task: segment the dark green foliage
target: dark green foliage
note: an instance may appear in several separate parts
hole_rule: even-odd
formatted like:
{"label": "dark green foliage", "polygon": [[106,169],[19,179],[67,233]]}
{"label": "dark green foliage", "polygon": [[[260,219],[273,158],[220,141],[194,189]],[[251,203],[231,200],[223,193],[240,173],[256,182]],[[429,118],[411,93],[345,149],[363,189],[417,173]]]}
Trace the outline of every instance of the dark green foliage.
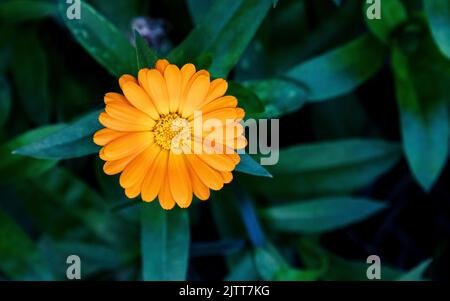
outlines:
{"label": "dark green foliage", "polygon": [[[367,256],[375,253],[382,258],[382,280],[419,280],[429,277],[439,279],[449,277],[436,268],[448,254],[448,197],[449,116],[450,90],[450,5],[448,0],[382,0],[381,20],[369,20],[365,14],[368,7],[365,1],[295,0],[189,0],[183,1],[81,0],[81,20],[68,20],[66,1],[28,0],[3,0],[0,6],[0,280],[66,280],[67,254],[78,254],[82,261],[82,279],[135,280],[279,280],[302,281],[329,280],[366,280]],[[189,209],[162,210],[155,199],[151,204],[128,199],[119,184],[119,176],[105,176],[98,154],[100,147],[93,143],[93,134],[102,127],[98,121],[105,92],[119,92],[117,80],[123,74],[137,75],[139,69],[152,67],[158,58],[165,58],[179,66],[189,62],[211,73],[212,78],[226,78],[229,85],[227,94],[236,96],[248,119],[280,118],[280,148],[278,164],[262,167],[259,160],[265,154],[241,154],[232,184],[213,192],[206,203],[195,199]],[[154,33],[160,30],[174,47],[165,51],[149,46],[148,30]],[[145,16],[153,28],[132,28],[132,19]]]}

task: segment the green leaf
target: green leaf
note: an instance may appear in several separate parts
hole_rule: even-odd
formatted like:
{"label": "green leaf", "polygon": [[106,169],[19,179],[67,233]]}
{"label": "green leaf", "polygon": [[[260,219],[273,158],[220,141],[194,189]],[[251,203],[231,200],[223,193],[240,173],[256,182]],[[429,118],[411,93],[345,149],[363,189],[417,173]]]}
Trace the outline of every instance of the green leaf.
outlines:
{"label": "green leaf", "polygon": [[32,21],[41,19],[56,14],[56,4],[49,1],[31,0],[16,0],[14,1],[5,1],[2,3],[0,3],[0,23],[17,23],[27,21]]}
{"label": "green leaf", "polygon": [[61,18],[79,44],[100,64],[113,76],[118,77],[124,74],[133,74],[136,69],[135,51],[126,36],[88,4],[82,1],[81,4],[81,18],[77,19],[69,20],[66,15],[67,6],[64,1],[59,4]]}
{"label": "green leaf", "polygon": [[450,38],[449,40],[450,32],[450,2],[446,0],[427,0],[422,2],[423,3],[428,20],[434,39],[439,47],[440,51],[447,57],[450,58]]}
{"label": "green leaf", "polygon": [[[390,42],[391,36],[397,28],[405,22],[406,22],[408,17],[406,9],[400,0],[383,0],[381,7],[381,19],[369,19],[366,17],[366,22],[369,28],[376,37],[382,41],[386,43]],[[366,2],[364,5],[364,12],[366,12],[369,6],[374,5]],[[364,13],[365,16],[368,14]]]}
{"label": "green leaf", "polygon": [[82,279],[92,279],[100,273],[104,272],[106,270],[118,270],[124,267],[129,259],[121,252],[99,241],[86,241],[76,238],[64,238],[59,240],[55,240],[49,237],[45,237],[40,240],[39,245],[43,250],[47,260],[51,265],[53,273],[59,277],[55,280],[67,280],[66,273],[67,265],[66,261],[69,254],[75,254],[81,258],[82,266]]}
{"label": "green leaf", "polygon": [[[48,62],[44,47],[39,39],[37,31],[24,32],[26,33],[17,38],[13,47],[12,58],[12,74],[22,106],[30,119],[37,124],[47,124],[50,118],[51,104],[49,93],[49,85]],[[33,45],[33,51],[29,51],[30,45]]]}
{"label": "green leaf", "polygon": [[298,85],[289,81],[281,79],[268,79],[266,80],[257,80],[244,82],[243,85],[256,94],[262,102],[262,104],[264,111],[260,113],[256,113],[250,114],[256,118],[276,118],[297,111],[302,108],[306,101],[306,93],[305,89]]}
{"label": "green leaf", "polygon": [[[230,240],[246,240],[248,237],[245,225],[240,211],[239,204],[234,187],[228,187],[223,188],[220,192],[212,194],[211,199],[211,208],[214,224],[221,239]],[[235,254],[231,254],[226,257],[226,261],[228,268],[231,272],[229,276],[233,279],[244,279],[248,280],[255,279],[256,271],[253,262],[253,255],[251,251],[246,250]],[[236,267],[237,271],[233,271]]]}
{"label": "green leaf", "polygon": [[272,0],[239,0],[233,1],[221,0],[215,2],[211,9],[209,9],[207,15],[203,17],[203,20],[189,35],[169,56],[171,60],[178,62],[182,60],[192,61],[203,53],[210,53],[214,59],[209,70],[215,77],[226,77],[230,71],[238,61],[240,57],[252,39],[261,23],[268,12],[272,5]]}
{"label": "green leaf", "polygon": [[376,40],[369,35],[365,35],[356,39],[345,45],[302,63],[296,66],[287,72],[287,77],[298,82],[306,87],[308,97],[308,101],[321,101],[350,93],[377,73],[383,64],[385,55],[385,48]]}
{"label": "green leaf", "polygon": [[38,177],[43,173],[52,168],[57,164],[57,160],[40,160],[12,154],[13,150],[20,147],[37,141],[63,128],[63,125],[55,125],[51,126],[47,126],[29,131],[15,138],[4,145],[0,146],[0,180],[5,181],[10,180],[14,180],[22,178],[29,178]]}
{"label": "green leaf", "polygon": [[246,154],[240,154],[240,161],[235,170],[242,173],[249,174],[254,176],[267,177],[271,178],[273,176],[266,169],[255,161],[250,155]]}
{"label": "green leaf", "polygon": [[262,279],[267,281],[274,280],[276,276],[282,269],[286,268],[287,264],[278,252],[272,245],[265,246],[255,249],[254,254],[254,259],[256,268]]}
{"label": "green leaf", "polygon": [[143,280],[147,281],[160,280],[185,280],[187,271],[190,236],[188,213],[186,209],[182,209],[176,208],[170,211],[165,211],[156,203],[151,204],[145,203],[141,205],[141,248]]}
{"label": "green leaf", "polygon": [[278,164],[271,166],[267,166],[268,171],[274,175],[273,179],[253,178],[246,178],[250,188],[256,192],[272,198],[295,199],[327,195],[346,194],[365,187],[391,168],[400,160],[401,148],[396,144],[379,140],[350,139],[293,146],[280,151]]}
{"label": "green leaf", "polygon": [[147,43],[137,31],[134,32],[135,36],[136,52],[138,69],[147,68],[152,68],[158,58],[158,57],[155,52],[151,49]]}
{"label": "green leaf", "polygon": [[261,279],[258,272],[256,269],[254,258],[253,250],[251,251],[247,251],[244,253],[236,256],[236,261],[231,264],[230,270],[229,274],[225,277],[225,281],[253,281]]}
{"label": "green leaf", "polygon": [[186,2],[189,12],[189,13],[194,24],[196,25],[200,24],[204,17],[208,14],[208,10],[211,8],[212,2],[211,0],[187,0]]}
{"label": "green leaf", "polygon": [[4,212],[0,211],[0,259],[0,270],[13,280],[52,280],[53,276],[51,275],[39,250],[34,243],[22,229],[8,216]]}
{"label": "green leaf", "polygon": [[[138,238],[137,231],[133,232],[133,228],[129,225],[119,216],[110,212],[106,202],[96,191],[83,181],[67,170],[62,168],[55,168],[43,174],[37,179],[31,180],[28,184],[27,191],[20,192],[28,199],[31,197],[40,201],[28,205],[31,212],[37,212],[33,217],[39,226],[52,235],[67,235],[68,231],[73,230],[76,225],[79,232],[81,227],[81,229],[94,235],[102,241],[114,244],[120,244],[133,246],[133,241]],[[53,209],[53,214],[48,216],[49,209]],[[73,224],[74,218],[77,223]]]}
{"label": "green leaf", "polygon": [[65,159],[79,157],[90,154],[95,153],[99,151],[99,147],[93,143],[93,134],[102,127],[98,121],[98,117],[101,111],[94,111],[83,116],[76,121],[66,126],[58,131],[47,136],[35,142],[16,149],[14,153],[42,159]]}
{"label": "green leaf", "polygon": [[10,112],[11,104],[11,93],[9,84],[5,77],[1,76],[0,77],[0,127],[2,127],[6,122],[8,118]]}
{"label": "green leaf", "polygon": [[429,267],[432,262],[432,259],[428,259],[422,262],[411,270],[407,272],[397,279],[399,281],[422,281],[424,280],[423,275]]}
{"label": "green leaf", "polygon": [[244,109],[247,114],[259,113],[264,111],[264,106],[261,101],[258,97],[251,89],[247,88],[240,84],[235,82],[228,82],[228,87],[227,94],[235,96],[238,100],[238,106]]}
{"label": "green leaf", "polygon": [[89,2],[103,15],[122,31],[127,32],[130,28],[133,18],[145,15],[148,10],[148,1],[136,0],[116,0],[112,1],[96,0],[90,0]]}
{"label": "green leaf", "polygon": [[[328,281],[367,281],[367,271],[368,265],[364,257],[357,260],[348,260],[321,248],[318,243],[309,237],[304,237],[299,240],[299,250],[298,254],[309,269],[325,268],[325,269],[320,279]],[[402,273],[401,271],[393,268],[383,263],[381,275],[382,279],[391,281],[397,279]]]}
{"label": "green leaf", "polygon": [[266,246],[255,249],[254,257],[255,265],[262,279],[268,281],[313,281],[319,279],[324,269],[312,270],[302,270],[291,267],[272,245],[269,244]]}
{"label": "green leaf", "polygon": [[290,203],[274,206],[261,210],[261,217],[268,227],[277,231],[295,233],[320,233],[333,231],[364,220],[379,212],[386,207],[384,203],[368,199],[348,197],[329,197],[317,199]]}
{"label": "green leaf", "polygon": [[392,63],[395,77],[397,100],[399,108],[404,151],[411,170],[415,178],[425,191],[430,191],[440,175],[446,163],[449,149],[448,141],[450,136],[449,127],[448,104],[450,100],[448,93],[448,84],[450,80],[450,62],[443,57],[433,43],[430,36],[423,29],[412,27],[411,39],[403,43],[404,48],[394,47],[392,55]]}

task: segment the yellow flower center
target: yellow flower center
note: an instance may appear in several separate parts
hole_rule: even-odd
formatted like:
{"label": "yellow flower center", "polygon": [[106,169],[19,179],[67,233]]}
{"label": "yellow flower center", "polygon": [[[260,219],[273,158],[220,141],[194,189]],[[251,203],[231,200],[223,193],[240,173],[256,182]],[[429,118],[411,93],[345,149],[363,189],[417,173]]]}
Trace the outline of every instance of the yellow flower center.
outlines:
{"label": "yellow flower center", "polygon": [[190,133],[188,121],[184,118],[180,117],[177,113],[168,113],[170,114],[160,116],[160,119],[158,119],[153,129],[154,136],[155,138],[155,142],[159,145],[164,149],[169,150],[174,146],[179,146],[185,136]]}

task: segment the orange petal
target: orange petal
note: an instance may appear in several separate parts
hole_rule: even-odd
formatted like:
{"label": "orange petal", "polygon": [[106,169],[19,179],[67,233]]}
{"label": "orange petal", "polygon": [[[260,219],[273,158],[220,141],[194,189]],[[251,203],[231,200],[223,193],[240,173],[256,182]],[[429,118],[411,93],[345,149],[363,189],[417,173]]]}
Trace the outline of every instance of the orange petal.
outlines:
{"label": "orange petal", "polygon": [[107,161],[103,166],[103,171],[108,175],[114,175],[119,173],[123,171],[126,166],[139,154],[137,152],[136,154],[116,160],[112,161]]}
{"label": "orange petal", "polygon": [[226,154],[234,161],[235,165],[239,164],[241,159],[240,158],[239,154],[235,153],[231,154]]}
{"label": "orange petal", "polygon": [[102,112],[99,116],[98,120],[101,124],[110,129],[118,131],[129,132],[133,132],[150,131],[148,130],[153,128],[152,127],[140,125],[138,124],[131,124],[117,119],[112,117],[108,114],[104,112]]}
{"label": "orange petal", "polygon": [[236,119],[239,120],[243,120],[245,116],[245,111],[241,108],[237,108],[236,111]]}
{"label": "orange petal", "polygon": [[147,82],[147,72],[151,69],[145,68],[141,69],[140,69],[138,73],[138,80],[139,84],[145,91],[146,92],[150,95],[149,92],[149,88]]}
{"label": "orange petal", "polygon": [[177,112],[180,102],[180,101],[182,78],[181,72],[177,66],[171,64],[166,67],[164,74],[165,79],[168,93],[169,97],[169,108],[170,112]]}
{"label": "orange petal", "polygon": [[154,69],[152,69],[147,72],[147,83],[149,91],[149,94],[159,113],[162,114],[169,114],[169,98],[166,83],[161,73]]}
{"label": "orange petal", "polygon": [[168,60],[164,59],[159,59],[155,64],[155,68],[162,74],[164,74],[166,67],[170,64]]}
{"label": "orange petal", "polygon": [[104,103],[106,104],[116,102],[127,104],[129,104],[129,103],[123,95],[118,93],[110,92],[108,93],[106,93],[104,97]]}
{"label": "orange petal", "polygon": [[140,87],[137,83],[131,82],[126,82],[123,86],[122,90],[123,90],[125,96],[130,103],[135,107],[148,115],[155,120],[159,119],[159,114],[156,108],[147,94],[142,87]]}
{"label": "orange petal", "polygon": [[158,155],[146,175],[143,183],[142,184],[142,199],[147,202],[150,202],[154,200],[160,191],[165,179],[168,162],[168,151],[162,150]]}
{"label": "orange petal", "polygon": [[171,210],[175,206],[175,202],[172,196],[170,189],[169,182],[169,178],[166,176],[159,192],[158,195],[159,202],[162,208],[166,210]]}
{"label": "orange petal", "polygon": [[136,133],[131,133],[117,139],[106,145],[103,149],[103,160],[115,160],[123,158],[144,150],[153,143],[153,134],[150,132],[140,132]]}
{"label": "orange petal", "polygon": [[228,147],[240,150],[240,149],[244,149],[247,145],[247,139],[243,136],[239,136],[233,140],[227,140],[225,144]]}
{"label": "orange petal", "polygon": [[[235,122],[237,114],[236,111],[238,109],[232,108],[225,108],[221,109],[206,113],[201,115],[203,122],[205,122],[210,119],[214,119],[219,121],[223,126],[228,125]],[[189,118],[191,123],[193,123],[195,119]],[[201,116],[196,116],[197,119]]]}
{"label": "orange petal", "polygon": [[188,84],[193,75],[196,73],[196,69],[194,65],[189,63],[190,64],[186,64],[181,68],[182,82],[181,87],[182,91],[180,92],[183,92]]}
{"label": "orange petal", "polygon": [[188,168],[191,181],[192,185],[193,191],[196,197],[201,200],[207,200],[210,196],[210,191],[208,187],[202,182],[196,173],[190,165],[188,163]]}
{"label": "orange petal", "polygon": [[212,168],[206,163],[199,159],[197,155],[186,155],[187,160],[189,163],[193,171],[197,174],[199,178],[205,185],[211,189],[216,190],[220,190],[223,186],[223,180],[221,174],[216,170]]}
{"label": "orange petal", "polygon": [[152,165],[154,160],[161,150],[159,146],[155,144],[150,146],[134,159],[132,161],[124,170],[120,177],[120,185],[125,188],[131,187],[137,183],[141,185],[143,181],[146,174]]}
{"label": "orange petal", "polygon": [[217,99],[201,107],[202,114],[206,114],[213,111],[218,110],[225,108],[236,108],[237,104],[237,99],[233,96],[225,96]]}
{"label": "orange petal", "polygon": [[221,172],[221,175],[224,182],[226,184],[230,183],[233,180],[233,176],[231,172]]}
{"label": "orange petal", "polygon": [[119,84],[122,90],[123,90],[124,85],[128,82],[132,82],[137,83],[137,81],[135,77],[131,75],[127,74],[123,74],[119,79]]}
{"label": "orange petal", "polygon": [[187,168],[185,164],[185,159],[183,154],[175,154],[172,152],[169,153],[168,170],[168,174],[170,189],[173,197],[176,203],[182,208],[188,208],[192,201],[192,189],[189,174]]}
{"label": "orange petal", "polygon": [[138,197],[141,192],[141,183],[136,183],[136,184],[132,186],[125,189],[125,194],[128,198],[132,199]]}
{"label": "orange petal", "polygon": [[106,128],[100,130],[95,133],[93,139],[94,143],[100,146],[103,146],[120,137],[127,133],[113,130]]}
{"label": "orange petal", "polygon": [[204,104],[206,104],[224,95],[225,94],[228,87],[226,80],[219,78],[212,81],[209,89],[208,93],[204,102]]}
{"label": "orange petal", "polygon": [[185,96],[185,92],[192,78],[196,73],[196,69],[194,65],[192,64],[185,64],[181,69],[181,77],[182,75],[180,94],[180,101],[178,109],[178,111],[182,111],[181,110],[184,105],[185,99],[184,101]]}
{"label": "orange petal", "polygon": [[198,108],[203,101],[207,94],[209,89],[210,83],[209,76],[204,75],[200,75],[194,79],[187,92],[184,106],[181,112],[183,117],[187,117],[193,114],[194,110]]}
{"label": "orange petal", "polygon": [[233,160],[225,154],[201,154],[200,153],[199,158],[213,168],[220,171],[230,171],[234,170],[235,166],[235,164]]}
{"label": "orange petal", "polygon": [[146,114],[130,105],[126,104],[118,103],[111,103],[106,105],[105,111],[112,117],[116,119],[127,123],[132,124],[140,125],[147,130],[152,130],[152,129],[156,122]]}

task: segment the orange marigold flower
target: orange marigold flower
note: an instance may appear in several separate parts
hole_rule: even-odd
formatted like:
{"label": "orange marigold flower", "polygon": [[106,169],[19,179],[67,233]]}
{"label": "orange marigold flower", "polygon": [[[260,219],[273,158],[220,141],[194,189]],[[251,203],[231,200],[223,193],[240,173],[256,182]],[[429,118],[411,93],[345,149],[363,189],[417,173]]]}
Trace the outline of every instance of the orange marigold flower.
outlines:
{"label": "orange marigold flower", "polygon": [[209,73],[205,70],[196,71],[194,64],[186,64],[181,69],[165,60],[158,60],[153,69],[144,68],[139,71],[137,79],[130,75],[120,76],[119,83],[123,94],[115,93],[107,93],[104,98],[105,111],[100,114],[99,121],[105,127],[94,134],[94,142],[102,147],[99,153],[101,159],[106,161],[103,169],[106,174],[111,175],[120,173],[120,184],[125,190],[127,197],[134,198],[140,195],[144,201],[151,202],[157,197],[162,208],[170,211],[177,203],[180,208],[188,208],[194,195],[201,200],[207,200],[210,195],[210,189],[219,190],[227,183],[232,181],[232,172],[240,159],[235,150],[245,147],[247,142],[243,134],[243,128],[240,122],[245,114],[243,110],[237,107],[237,98],[225,95],[228,83],[222,78],[211,80]]}

